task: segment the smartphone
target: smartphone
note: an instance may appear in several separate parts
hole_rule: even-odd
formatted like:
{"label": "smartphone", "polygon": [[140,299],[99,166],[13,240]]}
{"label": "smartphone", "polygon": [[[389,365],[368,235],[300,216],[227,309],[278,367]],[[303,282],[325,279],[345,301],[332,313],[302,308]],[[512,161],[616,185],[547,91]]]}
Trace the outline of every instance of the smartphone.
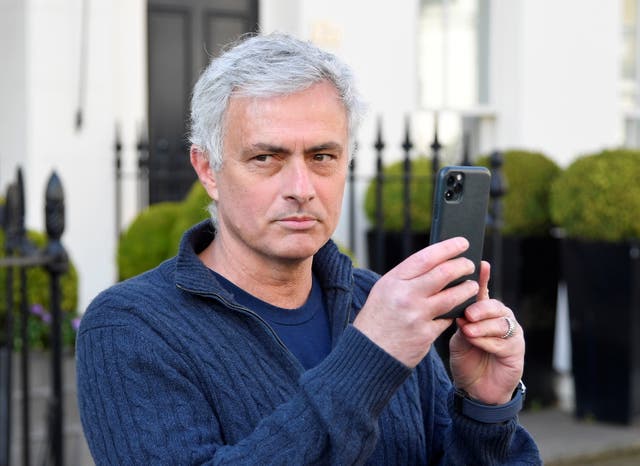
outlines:
{"label": "smartphone", "polygon": [[[475,273],[460,278],[451,283],[446,287],[454,286],[466,280],[478,280],[483,249],[484,237],[489,199],[491,174],[487,168],[471,166],[446,166],[439,170],[436,179],[433,202],[432,222],[430,236],[430,244],[454,237],[461,236],[466,238],[470,243],[469,248],[461,255],[472,261],[475,265]],[[473,297],[437,318],[454,318],[462,316],[466,308],[475,301],[477,297]]]}

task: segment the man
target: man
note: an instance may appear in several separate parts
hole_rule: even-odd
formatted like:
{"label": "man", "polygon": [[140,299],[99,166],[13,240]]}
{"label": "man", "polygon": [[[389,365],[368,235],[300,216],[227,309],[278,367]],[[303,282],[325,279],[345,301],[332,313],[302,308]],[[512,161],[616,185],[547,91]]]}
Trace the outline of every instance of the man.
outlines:
{"label": "man", "polygon": [[[86,437],[97,464],[332,464],[408,465],[413,464],[540,464],[539,454],[533,441],[516,420],[523,396],[519,384],[523,369],[524,339],[510,309],[488,297],[489,264],[483,264],[479,283],[469,281],[445,290],[447,283],[472,271],[474,265],[459,256],[469,245],[463,237],[447,240],[416,253],[381,278],[371,272],[354,268],[330,240],[338,222],[352,139],[362,110],[350,71],[336,57],[283,34],[248,38],[212,62],[195,86],[192,104],[191,163],[212,200],[212,218],[185,233],[177,257],[138,277],[112,287],[94,300],[83,318],[77,344],[79,404]],[[468,308],[450,345],[455,391],[432,343],[453,322],[434,318],[477,293],[480,300]]]}

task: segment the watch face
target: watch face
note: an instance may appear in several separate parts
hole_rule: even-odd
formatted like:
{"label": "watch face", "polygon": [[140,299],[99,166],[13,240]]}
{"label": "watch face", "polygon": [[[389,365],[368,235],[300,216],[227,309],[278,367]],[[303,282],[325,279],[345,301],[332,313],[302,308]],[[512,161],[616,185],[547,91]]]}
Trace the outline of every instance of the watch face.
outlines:
{"label": "watch face", "polygon": [[523,396],[526,394],[526,387],[523,381],[521,380],[520,380],[518,385],[516,388],[516,390],[520,390]]}

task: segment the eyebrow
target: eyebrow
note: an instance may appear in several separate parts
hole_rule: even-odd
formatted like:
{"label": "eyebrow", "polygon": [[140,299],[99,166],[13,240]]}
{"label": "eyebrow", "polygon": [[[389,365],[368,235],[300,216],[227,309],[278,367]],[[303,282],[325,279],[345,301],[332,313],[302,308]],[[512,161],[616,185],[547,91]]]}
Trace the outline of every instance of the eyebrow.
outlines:
{"label": "eyebrow", "polygon": [[[262,151],[270,153],[290,154],[291,150],[285,147],[277,145],[266,143],[256,143],[251,145],[251,151]],[[342,151],[343,148],[342,145],[336,142],[326,142],[305,149],[305,153],[310,153],[319,152],[327,150],[334,151]]]}

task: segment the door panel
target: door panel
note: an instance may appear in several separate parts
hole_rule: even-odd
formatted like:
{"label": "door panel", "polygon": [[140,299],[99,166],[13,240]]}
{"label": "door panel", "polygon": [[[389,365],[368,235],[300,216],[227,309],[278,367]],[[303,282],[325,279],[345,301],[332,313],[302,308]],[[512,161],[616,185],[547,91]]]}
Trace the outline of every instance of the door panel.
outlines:
{"label": "door panel", "polygon": [[189,163],[188,129],[190,94],[195,81],[212,56],[219,55],[221,46],[235,39],[244,33],[257,29],[257,0],[148,0],[148,61],[149,97],[149,203],[182,200],[197,177]]}

